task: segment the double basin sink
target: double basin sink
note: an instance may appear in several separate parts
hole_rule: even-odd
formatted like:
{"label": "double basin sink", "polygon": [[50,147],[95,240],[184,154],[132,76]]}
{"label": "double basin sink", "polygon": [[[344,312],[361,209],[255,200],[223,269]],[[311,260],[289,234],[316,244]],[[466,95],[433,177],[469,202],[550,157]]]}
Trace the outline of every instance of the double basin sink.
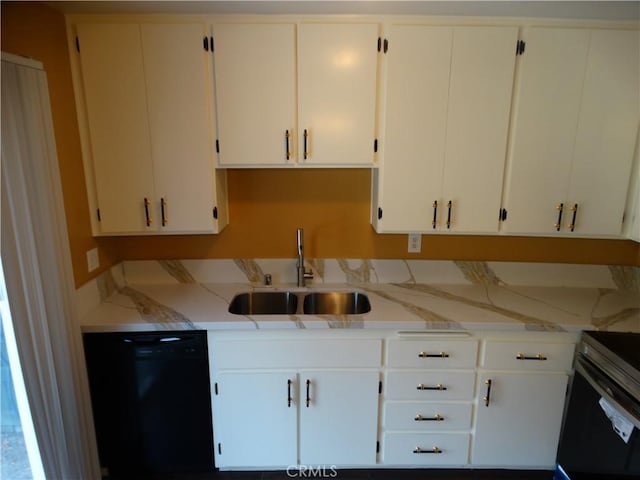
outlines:
{"label": "double basin sink", "polygon": [[368,313],[371,309],[368,297],[363,293],[351,291],[327,292],[303,292],[281,291],[269,291],[267,292],[248,292],[237,294],[232,300],[229,307],[229,313],[244,315],[271,315],[286,314],[331,315],[354,315]]}

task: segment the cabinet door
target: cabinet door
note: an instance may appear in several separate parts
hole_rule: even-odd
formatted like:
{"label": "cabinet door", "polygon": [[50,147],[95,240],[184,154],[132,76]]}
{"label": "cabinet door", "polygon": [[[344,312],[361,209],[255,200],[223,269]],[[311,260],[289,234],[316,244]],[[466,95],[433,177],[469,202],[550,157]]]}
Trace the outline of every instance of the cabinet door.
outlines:
{"label": "cabinet door", "polygon": [[300,429],[300,462],[304,465],[372,465],[376,463],[376,451],[378,412],[378,390],[379,376],[378,372],[346,371],[309,371],[300,373]]}
{"label": "cabinet door", "polygon": [[213,216],[215,179],[213,146],[212,139],[212,83],[209,57],[202,44],[207,29],[201,24],[147,24],[141,26],[145,77],[153,160],[153,171],[155,183],[154,213],[159,228],[164,231],[197,232],[214,232],[214,221]]}
{"label": "cabinet door", "polygon": [[122,233],[143,231],[148,228],[145,216],[145,199],[151,202],[153,198],[153,174],[143,56],[139,26],[135,24],[78,24],[77,31],[80,47],[80,62],[88,123],[97,202],[101,217],[100,226],[101,233]]}
{"label": "cabinet door", "polygon": [[298,116],[299,159],[302,164],[317,165],[373,165],[375,131],[378,24],[301,24],[298,33],[298,93],[299,97]]}
{"label": "cabinet door", "polygon": [[387,74],[385,121],[383,142],[384,156],[380,168],[378,204],[382,209],[382,219],[378,222],[379,232],[433,231],[436,225],[432,224],[436,207],[442,209],[441,194],[442,177],[445,152],[445,139],[453,29],[446,27],[432,27],[392,25],[389,32],[389,51],[387,55]]}
{"label": "cabinet door", "polygon": [[504,205],[508,212],[508,219],[503,224],[504,230],[511,233],[522,233],[555,234],[560,226],[556,226],[559,212],[556,207],[564,203],[569,182],[571,162],[582,97],[582,88],[589,42],[589,31],[578,29],[533,28],[523,31],[523,37],[526,41],[526,50],[519,59],[520,65],[519,81],[516,89],[514,107],[515,111]]}
{"label": "cabinet door", "polygon": [[466,232],[498,232],[498,215],[502,198],[502,190],[515,61],[514,49],[517,39],[518,29],[511,27],[461,27],[454,29],[447,119],[446,124],[446,149],[443,186],[443,215],[440,228],[447,231]]}
{"label": "cabinet door", "polygon": [[298,401],[295,373],[234,373],[226,372],[217,374],[212,397],[214,406],[214,431],[216,454],[215,462],[217,467],[284,467],[297,463],[297,409]]}
{"label": "cabinet door", "polygon": [[[567,375],[559,373],[500,373],[486,372],[478,377],[478,393],[475,434],[473,438],[472,455],[472,464],[481,466],[518,467],[540,467],[551,468],[554,464],[561,423],[567,384]],[[491,380],[491,386],[488,398],[488,407],[485,400],[488,390],[487,380]]]}
{"label": "cabinet door", "polygon": [[295,31],[293,24],[217,24],[213,26],[215,47],[215,75],[218,119],[219,163],[226,166],[281,165],[294,162],[295,126]]}
{"label": "cabinet door", "polygon": [[[589,51],[583,88],[582,101],[577,131],[570,186],[567,198],[569,208],[577,206],[575,229],[576,234],[606,235],[620,235],[640,113],[640,40],[638,31],[618,31],[596,30],[591,32]],[[569,211],[562,227],[570,232],[573,213]]]}

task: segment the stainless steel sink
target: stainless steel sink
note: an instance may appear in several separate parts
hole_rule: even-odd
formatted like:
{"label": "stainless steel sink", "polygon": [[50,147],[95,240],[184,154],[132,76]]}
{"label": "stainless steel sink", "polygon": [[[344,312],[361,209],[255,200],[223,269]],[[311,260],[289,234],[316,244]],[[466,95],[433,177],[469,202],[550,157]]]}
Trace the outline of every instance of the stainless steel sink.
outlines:
{"label": "stainless steel sink", "polygon": [[233,314],[244,315],[290,315],[295,314],[322,315],[353,315],[364,314],[370,311],[371,307],[368,297],[363,293],[351,291],[331,292],[302,292],[280,291],[268,291],[264,292],[246,292],[238,294],[231,301],[228,311]]}
{"label": "stainless steel sink", "polygon": [[236,295],[232,300],[229,306],[229,313],[244,315],[291,314],[296,314],[298,303],[298,298],[293,292],[247,292]]}
{"label": "stainless steel sink", "polygon": [[304,299],[303,310],[304,314],[323,315],[321,314],[338,315],[363,314],[369,312],[371,308],[369,300],[365,294],[357,292],[314,292],[306,295]]}

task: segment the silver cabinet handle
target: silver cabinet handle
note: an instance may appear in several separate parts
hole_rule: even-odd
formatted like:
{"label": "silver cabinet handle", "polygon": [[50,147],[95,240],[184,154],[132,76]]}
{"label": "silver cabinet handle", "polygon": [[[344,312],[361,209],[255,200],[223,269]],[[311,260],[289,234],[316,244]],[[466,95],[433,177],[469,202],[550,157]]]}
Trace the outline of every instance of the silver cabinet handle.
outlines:
{"label": "silver cabinet handle", "polygon": [[433,353],[429,353],[422,351],[418,354],[419,359],[420,358],[449,358],[449,354],[445,353],[446,352]]}
{"label": "silver cabinet handle", "polygon": [[424,450],[420,447],[416,447],[413,451],[414,454],[440,454],[444,452],[439,448],[440,447],[434,446],[433,448],[426,450]]}
{"label": "silver cabinet handle", "polygon": [[415,416],[414,420],[417,421],[444,421],[444,417],[443,417],[439,414],[434,415],[436,416],[430,417],[424,417],[420,414],[419,414]]}
{"label": "silver cabinet handle", "polygon": [[435,229],[436,229],[437,223],[437,214],[438,204],[437,200],[434,200],[433,205],[432,203],[433,211],[432,228]]}
{"label": "silver cabinet handle", "polygon": [[167,211],[168,209],[168,204],[165,198],[163,196],[161,199],[161,222],[163,227],[167,225],[168,221]]}
{"label": "silver cabinet handle", "polygon": [[544,361],[548,359],[547,356],[542,355],[544,354],[539,353],[534,356],[528,356],[522,353],[518,353],[516,356],[516,359],[521,360],[529,360]]}
{"label": "silver cabinet handle", "polygon": [[560,231],[562,223],[562,219],[564,207],[564,203],[561,203],[556,206],[556,210],[558,210],[558,217],[557,221],[554,225],[557,231]]}
{"label": "silver cabinet handle", "polygon": [[572,217],[571,223],[567,226],[570,230],[572,233],[575,229],[576,220],[578,209],[578,205],[576,202],[573,207],[569,208],[571,209],[569,210],[573,212]]}
{"label": "silver cabinet handle", "polygon": [[150,201],[145,196],[144,201],[145,219],[146,225],[147,227],[151,226],[152,222],[152,220],[149,207],[150,207]]}
{"label": "silver cabinet handle", "polygon": [[306,129],[304,129],[303,134],[303,157],[306,161],[310,156],[311,154],[310,151],[310,132]]}
{"label": "silver cabinet handle", "polygon": [[485,382],[485,385],[487,385],[486,395],[482,398],[484,402],[486,407],[489,407],[490,401],[491,390],[492,384],[492,380],[488,378]]}
{"label": "silver cabinet handle", "polygon": [[289,142],[290,136],[290,131],[286,129],[285,134],[285,148],[286,154],[285,158],[286,160],[290,160],[291,156],[290,147],[290,140]]}
{"label": "silver cabinet handle", "polygon": [[448,388],[441,384],[437,384],[434,386],[429,386],[422,384],[418,384],[417,386],[417,390],[434,390],[441,391],[448,390],[446,389]]}

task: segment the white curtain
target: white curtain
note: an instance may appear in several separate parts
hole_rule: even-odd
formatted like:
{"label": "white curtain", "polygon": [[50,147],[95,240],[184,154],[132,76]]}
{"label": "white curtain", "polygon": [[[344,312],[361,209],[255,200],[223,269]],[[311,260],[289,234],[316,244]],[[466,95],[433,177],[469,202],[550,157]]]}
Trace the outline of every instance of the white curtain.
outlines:
{"label": "white curtain", "polygon": [[92,423],[80,330],[72,297],[74,288],[46,77],[41,64],[2,53],[1,79],[1,149],[2,153],[1,220],[1,256],[4,269],[8,296],[25,383],[46,478],[53,480],[99,479],[100,475]]}

